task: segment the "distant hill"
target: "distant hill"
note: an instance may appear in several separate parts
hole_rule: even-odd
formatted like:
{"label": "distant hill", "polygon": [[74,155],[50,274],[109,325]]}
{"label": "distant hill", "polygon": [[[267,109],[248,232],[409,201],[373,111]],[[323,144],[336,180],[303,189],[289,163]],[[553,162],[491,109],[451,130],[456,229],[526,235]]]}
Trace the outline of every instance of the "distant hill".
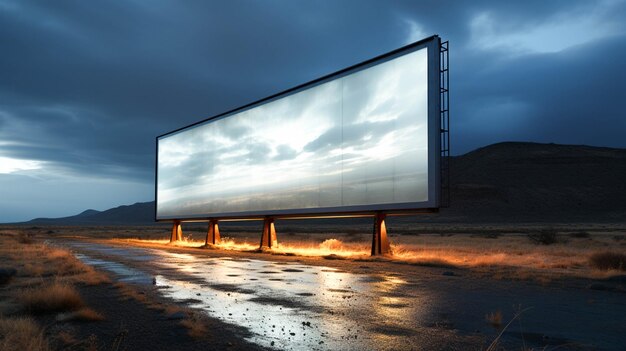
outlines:
{"label": "distant hill", "polygon": [[[505,142],[487,146],[460,156],[452,157],[450,161],[451,173],[451,207],[444,209],[438,214],[418,217],[420,221],[455,222],[624,222],[626,217],[626,149],[620,149],[584,146],[514,142]],[[109,209],[105,211],[87,210],[78,215],[61,218],[39,218],[26,222],[34,224],[107,225],[134,225],[154,223],[154,202],[146,202]],[[415,221],[413,216],[406,221]]]}
{"label": "distant hill", "polygon": [[583,221],[624,221],[626,217],[626,149],[619,149],[598,147],[518,142],[505,142],[487,146],[451,159],[451,207],[442,213],[448,220],[473,221],[554,221],[560,222]]}
{"label": "distant hill", "polygon": [[32,224],[79,225],[133,225],[154,224],[154,218],[155,202],[150,202],[136,203],[132,205],[125,205],[113,208],[105,211],[87,210],[77,215],[59,218],[37,218],[25,223]]}

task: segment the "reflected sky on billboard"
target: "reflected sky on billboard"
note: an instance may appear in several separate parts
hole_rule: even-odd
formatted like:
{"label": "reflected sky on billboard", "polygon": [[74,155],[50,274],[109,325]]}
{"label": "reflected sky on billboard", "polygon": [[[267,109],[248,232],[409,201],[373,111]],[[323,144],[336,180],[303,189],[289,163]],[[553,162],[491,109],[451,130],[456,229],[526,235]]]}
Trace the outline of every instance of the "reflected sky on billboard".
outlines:
{"label": "reflected sky on billboard", "polygon": [[228,213],[307,209],[428,201],[428,78],[427,47],[244,111],[206,122],[160,138],[158,142],[157,218],[184,218]]}

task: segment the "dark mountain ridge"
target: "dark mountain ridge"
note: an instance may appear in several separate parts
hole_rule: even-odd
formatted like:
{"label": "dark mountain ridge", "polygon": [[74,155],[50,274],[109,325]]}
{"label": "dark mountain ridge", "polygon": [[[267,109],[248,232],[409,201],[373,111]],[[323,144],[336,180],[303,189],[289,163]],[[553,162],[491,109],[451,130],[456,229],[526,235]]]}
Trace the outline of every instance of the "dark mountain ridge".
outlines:
{"label": "dark mountain ridge", "polygon": [[154,224],[154,201],[150,202],[140,202],[130,205],[125,205],[113,208],[103,211],[91,210],[87,210],[77,215],[59,218],[37,218],[24,223],[33,224],[77,225],[133,225]]}
{"label": "dark mountain ridge", "polygon": [[490,145],[451,159],[451,187],[452,205],[445,213],[445,217],[455,217],[469,222],[474,217],[480,220],[521,221],[623,221],[626,216],[626,149],[619,149],[587,146],[509,142]]}

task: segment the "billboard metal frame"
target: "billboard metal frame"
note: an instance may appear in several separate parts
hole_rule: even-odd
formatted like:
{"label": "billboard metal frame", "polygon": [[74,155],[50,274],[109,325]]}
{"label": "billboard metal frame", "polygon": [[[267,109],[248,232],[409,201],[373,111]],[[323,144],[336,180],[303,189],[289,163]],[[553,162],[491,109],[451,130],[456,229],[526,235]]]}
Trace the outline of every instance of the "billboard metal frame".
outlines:
{"label": "billboard metal frame", "polygon": [[[392,215],[401,215],[425,212],[437,212],[442,202],[441,194],[444,168],[449,150],[448,107],[447,42],[442,46],[440,36],[434,35],[330,74],[245,105],[205,119],[158,136],[155,141],[156,150],[155,161],[155,222],[167,222],[225,220],[261,219],[274,218],[283,219],[294,218],[375,216],[381,213]],[[392,203],[330,207],[238,212],[185,216],[167,216],[159,218],[157,214],[158,194],[158,155],[159,139],[179,133],[196,126],[227,117],[288,96],[313,87],[368,68],[418,50],[427,48],[428,60],[428,118],[428,201],[420,202]],[[442,65],[445,59],[445,72]],[[446,96],[444,100],[444,89]]]}

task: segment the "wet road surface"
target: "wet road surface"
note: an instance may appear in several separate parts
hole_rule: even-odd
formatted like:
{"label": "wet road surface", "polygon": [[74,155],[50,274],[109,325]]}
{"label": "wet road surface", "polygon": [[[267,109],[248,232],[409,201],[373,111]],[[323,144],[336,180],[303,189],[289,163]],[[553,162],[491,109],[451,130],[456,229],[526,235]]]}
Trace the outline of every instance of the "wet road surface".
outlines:
{"label": "wet road surface", "polygon": [[77,257],[86,263],[115,274],[117,280],[138,285],[155,285],[163,297],[186,303],[190,307],[205,311],[208,315],[250,331],[248,340],[264,347],[287,350],[484,349],[500,332],[485,321],[485,314],[499,310],[505,313],[504,325],[516,309],[531,308],[503,334],[502,344],[517,348],[521,345],[542,347],[547,345],[561,349],[596,349],[621,350],[626,341],[623,324],[626,310],[626,293],[577,289],[548,288],[525,283],[505,281],[468,282],[463,277],[434,269],[435,273],[428,276],[413,274],[402,265],[392,265],[392,271],[357,274],[335,268],[291,262],[275,262],[261,259],[230,257],[227,251],[220,257],[147,248],[111,246],[86,242],[72,241],[62,243],[73,249]]}

